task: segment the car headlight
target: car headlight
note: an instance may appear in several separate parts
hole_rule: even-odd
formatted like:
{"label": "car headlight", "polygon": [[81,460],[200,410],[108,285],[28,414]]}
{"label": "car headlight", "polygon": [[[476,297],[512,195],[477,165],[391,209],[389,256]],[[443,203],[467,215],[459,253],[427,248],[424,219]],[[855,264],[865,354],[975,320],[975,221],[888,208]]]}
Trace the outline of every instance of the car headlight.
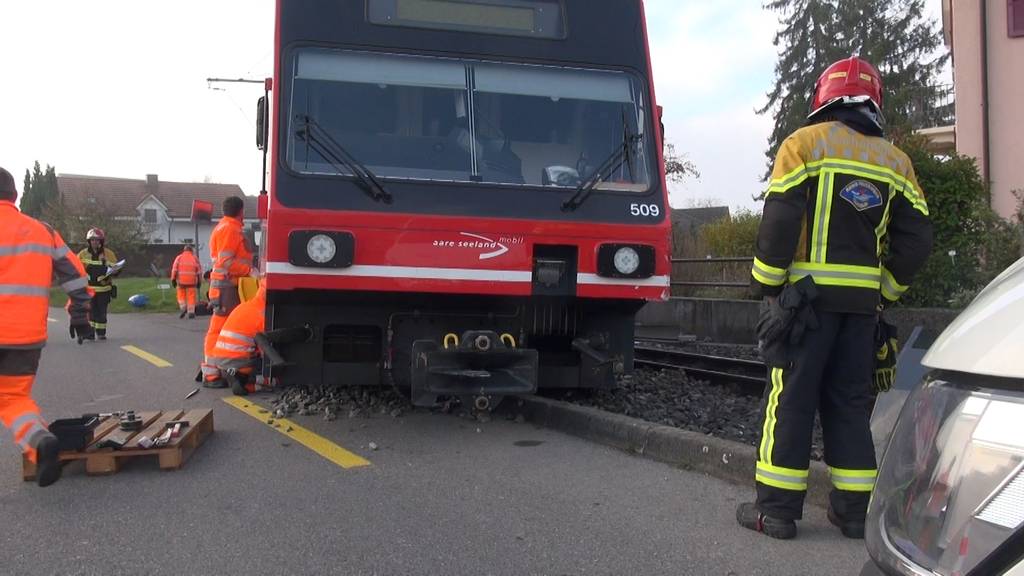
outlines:
{"label": "car headlight", "polygon": [[867,517],[866,536],[868,549],[874,560],[894,574],[967,574],[1024,524],[1024,436],[1020,432],[1020,422],[1024,421],[1024,394],[985,377],[938,372],[917,388],[905,404],[882,462]]}
{"label": "car headlight", "polygon": [[615,253],[613,259],[614,268],[621,274],[626,275],[631,275],[639,268],[640,262],[640,258],[637,252],[633,247],[625,246],[618,249]]}
{"label": "car headlight", "polygon": [[320,264],[324,264],[331,261],[334,257],[337,250],[337,246],[334,240],[325,234],[318,234],[313,236],[307,241],[306,248],[307,254],[312,261]]}

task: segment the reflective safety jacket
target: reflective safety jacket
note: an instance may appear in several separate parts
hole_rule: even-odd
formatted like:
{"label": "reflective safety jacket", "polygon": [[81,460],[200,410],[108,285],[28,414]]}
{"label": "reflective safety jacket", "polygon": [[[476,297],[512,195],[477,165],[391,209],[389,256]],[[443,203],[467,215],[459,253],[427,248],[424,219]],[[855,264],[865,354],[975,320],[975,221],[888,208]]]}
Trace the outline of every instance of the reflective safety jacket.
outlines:
{"label": "reflective safety jacket", "polygon": [[816,304],[820,309],[834,312],[875,313],[882,296],[889,303],[899,299],[932,250],[932,231],[926,199],[918,183],[909,157],[882,137],[865,134],[840,121],[828,121],[802,127],[783,142],[775,162],[758,235],[752,274],[755,286],[764,295],[777,295],[784,285],[811,275],[820,291]]}
{"label": "reflective safety jacket", "polygon": [[96,292],[109,292],[112,288],[112,280],[109,278],[99,279],[106,275],[108,266],[118,262],[115,253],[111,249],[104,247],[99,253],[93,253],[91,249],[88,247],[78,252],[78,257],[84,267],[88,277],[89,286]]}
{"label": "reflective safety jacket", "polygon": [[202,276],[202,267],[197,257],[190,251],[184,251],[175,258],[172,267],[170,277],[171,280],[176,280],[179,286],[191,287],[199,285],[199,280]]}
{"label": "reflective safety jacket", "polygon": [[265,290],[261,289],[255,297],[237,306],[228,317],[220,331],[213,355],[208,359],[209,363],[221,370],[233,369],[242,373],[252,373],[258,354],[254,336],[265,330],[265,311],[266,305]]}
{"label": "reflective safety jacket", "polygon": [[47,225],[19,212],[12,202],[0,200],[0,309],[4,314],[4,329],[0,331],[0,348],[30,349],[43,348],[47,338],[47,321],[50,297],[50,287],[54,278],[70,298],[69,313],[84,315],[88,309],[91,296],[82,264],[68,248],[59,234]]}
{"label": "reflective safety jacket", "polygon": [[243,225],[240,219],[224,216],[211,233],[210,246],[212,264],[209,295],[211,302],[219,301],[221,289],[236,289],[238,278],[249,274],[252,266],[252,254],[247,245],[242,231]]}

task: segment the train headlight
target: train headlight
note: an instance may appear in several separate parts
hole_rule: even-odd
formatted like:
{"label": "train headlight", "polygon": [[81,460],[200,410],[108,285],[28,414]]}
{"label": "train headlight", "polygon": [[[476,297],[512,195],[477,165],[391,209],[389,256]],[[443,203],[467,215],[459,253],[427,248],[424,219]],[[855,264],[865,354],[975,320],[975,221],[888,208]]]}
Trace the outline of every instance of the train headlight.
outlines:
{"label": "train headlight", "polygon": [[629,246],[625,246],[620,248],[614,253],[613,262],[616,271],[627,276],[633,274],[639,267],[640,263],[640,259],[639,255],[635,249]]}
{"label": "train headlight", "polygon": [[307,241],[306,248],[307,254],[312,261],[319,264],[325,264],[331,261],[334,257],[337,251],[337,246],[335,241],[330,237],[324,234],[318,234],[313,236]]}
{"label": "train headlight", "polygon": [[655,250],[653,246],[638,244],[603,244],[598,247],[597,260],[597,271],[600,276],[611,278],[620,278],[641,279],[653,277],[655,270]]}
{"label": "train headlight", "polygon": [[293,230],[288,237],[288,259],[290,264],[301,267],[330,268],[346,268],[353,265],[355,250],[355,238],[350,232],[340,231],[306,230]]}

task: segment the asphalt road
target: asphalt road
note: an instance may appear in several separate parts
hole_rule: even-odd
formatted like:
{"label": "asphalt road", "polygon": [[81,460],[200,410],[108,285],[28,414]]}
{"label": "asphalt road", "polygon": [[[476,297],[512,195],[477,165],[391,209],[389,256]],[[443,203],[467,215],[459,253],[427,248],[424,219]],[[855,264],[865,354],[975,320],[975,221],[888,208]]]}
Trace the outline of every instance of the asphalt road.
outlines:
{"label": "asphalt road", "polygon": [[[230,394],[206,390],[186,402],[200,353],[205,320],[185,321],[169,315],[112,316],[109,341],[79,346],[67,341],[62,311],[53,308],[50,345],[45,349],[35,394],[48,419],[124,409],[214,408],[216,432],[180,471],[162,472],[153,458],[128,463],[120,473],[106,477],[87,477],[80,462],[68,466],[60,483],[44,490],[20,479],[20,456],[7,435],[0,442],[0,574],[227,574],[718,575],[856,575],[867,556],[860,542],[845,540],[827,522],[821,509],[809,508],[798,540],[780,543],[737,527],[733,516],[736,504],[752,497],[752,487],[738,487],[529,425],[498,419],[482,424],[451,416],[425,413],[325,421],[318,417],[294,417],[294,421],[371,462],[370,466],[344,469],[221,400]],[[173,363],[162,369],[121,349],[130,344]]]}

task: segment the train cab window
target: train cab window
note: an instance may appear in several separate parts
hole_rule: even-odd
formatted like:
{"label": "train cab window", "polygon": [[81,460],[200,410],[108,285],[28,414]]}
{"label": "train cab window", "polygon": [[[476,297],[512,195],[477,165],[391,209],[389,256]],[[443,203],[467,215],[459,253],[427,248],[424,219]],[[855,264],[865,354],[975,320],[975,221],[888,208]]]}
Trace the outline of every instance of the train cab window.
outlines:
{"label": "train cab window", "polygon": [[[481,64],[474,68],[474,80],[476,133],[482,144],[479,164],[482,178],[486,182],[574,186],[589,176],[633,135],[642,135],[643,126],[633,83],[627,74],[531,66]],[[648,186],[647,163],[632,149],[629,156],[621,160],[601,187],[643,191]]]}
{"label": "train cab window", "polygon": [[647,191],[650,182],[648,145],[644,135],[644,104],[638,81],[625,73],[515,64],[502,64],[428,57],[375,54],[303,48],[296,53],[291,89],[290,124],[287,157],[290,167],[301,173],[350,175],[347,167],[329,160],[307,133],[311,124],[380,177],[394,179],[481,182],[508,185],[576,187],[625,147],[597,190]]}
{"label": "train cab window", "polygon": [[422,58],[308,51],[299,54],[292,89],[292,127],[288,160],[293,168],[303,172],[330,174],[346,171],[344,167],[332,166],[302,134],[305,121],[314,122],[349,154],[381,176],[416,179],[469,180],[472,167],[470,151],[459,145],[455,137],[459,123],[466,123],[458,114],[460,104],[464,109],[467,82],[465,68],[461,63]]}

